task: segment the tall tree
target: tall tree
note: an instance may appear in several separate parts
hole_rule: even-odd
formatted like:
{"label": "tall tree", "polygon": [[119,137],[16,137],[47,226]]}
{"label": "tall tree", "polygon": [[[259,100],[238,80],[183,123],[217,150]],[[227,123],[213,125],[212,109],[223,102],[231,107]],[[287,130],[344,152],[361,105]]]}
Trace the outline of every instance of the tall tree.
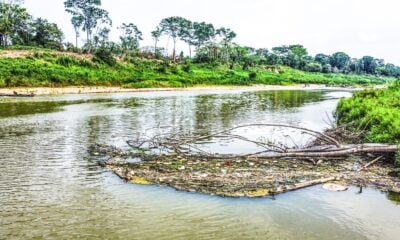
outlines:
{"label": "tall tree", "polygon": [[91,48],[92,42],[91,44],[94,29],[100,24],[104,24],[111,25],[111,20],[108,15],[107,11],[101,8],[101,0],[65,0],[64,4],[66,11],[72,15],[72,18],[76,18],[82,20],[81,26],[83,31],[86,32],[86,38],[89,52],[91,52]]}
{"label": "tall tree", "polygon": [[321,54],[317,54],[314,59],[316,59],[314,60],[322,65],[330,64],[331,57],[328,55],[323,54],[319,53]]}
{"label": "tall tree", "polygon": [[350,60],[350,56],[343,52],[337,52],[333,54],[331,58],[331,64],[333,68],[337,68],[339,70],[343,72],[345,69],[345,68],[349,66]]}
{"label": "tall tree", "polygon": [[80,16],[76,15],[78,16],[72,16],[71,21],[72,24],[74,28],[75,34],[75,47],[78,48],[78,40],[80,36],[80,30],[83,24],[84,19],[82,18],[84,17]]}
{"label": "tall tree", "polygon": [[377,59],[371,56],[365,56],[361,58],[360,61],[362,65],[363,71],[364,72],[368,74],[375,74],[377,69],[378,65]]}
{"label": "tall tree", "polygon": [[214,33],[222,38],[221,41],[224,42],[230,42],[237,36],[235,32],[228,28],[224,28],[224,27],[217,29]]}
{"label": "tall tree", "polygon": [[279,59],[276,59],[277,62],[281,62],[284,65],[290,66],[290,63],[288,59],[289,58],[290,50],[288,46],[282,45],[284,46],[273,47],[272,50],[273,54]]}
{"label": "tall tree", "polygon": [[181,27],[181,22],[184,21],[184,18],[176,16],[174,16],[172,17],[164,18],[160,23],[160,29],[161,27],[163,33],[167,34],[168,36],[172,38],[173,42],[173,52],[172,57],[174,61],[176,57],[176,44],[180,33]]}
{"label": "tall tree", "polygon": [[34,31],[32,40],[33,40],[35,44],[42,47],[49,48],[61,49],[62,47],[63,32],[62,31],[55,23],[49,23],[47,20],[40,18],[33,20],[32,26],[33,30]]}
{"label": "tall tree", "polygon": [[154,53],[156,56],[157,52],[157,46],[159,41],[162,34],[162,29],[159,27],[158,27],[153,31],[151,33],[152,37],[154,41]]}
{"label": "tall tree", "polygon": [[10,0],[8,1],[4,1],[0,2],[0,45],[4,46],[10,44],[11,40],[17,33],[27,27],[28,21],[31,17],[25,8],[20,7],[20,5],[23,1]]}
{"label": "tall tree", "polygon": [[188,44],[189,50],[189,57],[191,58],[192,53],[192,49],[191,48],[195,43],[194,39],[195,39],[194,33],[193,24],[190,20],[185,19],[181,19],[180,23],[180,27],[178,35],[182,41]]}
{"label": "tall tree", "polygon": [[222,47],[221,51],[223,56],[222,57],[225,61],[227,63],[229,62],[231,50],[230,46],[234,38],[236,37],[236,33],[233,31],[231,29],[222,27],[223,28],[220,28],[215,31],[215,35],[220,37],[221,38],[220,43]]}
{"label": "tall tree", "polygon": [[292,53],[300,58],[301,58],[307,55],[308,54],[307,50],[304,46],[297,44],[295,45],[290,45],[289,48]]}
{"label": "tall tree", "polygon": [[93,38],[93,44],[95,49],[99,47],[99,46],[104,47],[109,43],[109,34],[111,30],[111,29],[105,26],[106,27],[100,28],[96,31],[96,33]]}
{"label": "tall tree", "polygon": [[130,54],[138,50],[139,48],[139,41],[142,40],[142,33],[135,24],[131,23],[127,24],[125,23],[124,22],[120,28],[122,30],[122,34],[120,37],[121,42],[121,46],[123,50],[126,54]]}
{"label": "tall tree", "polygon": [[195,40],[195,44],[198,49],[200,47],[212,40],[215,36],[215,30],[214,25],[203,22],[197,23],[199,22],[195,22],[193,25]]}
{"label": "tall tree", "polygon": [[291,45],[289,46],[291,59],[291,66],[295,68],[301,69],[304,68],[307,63],[307,61],[305,61],[305,57],[306,57],[308,53],[306,48],[304,46],[297,44],[295,45]]}

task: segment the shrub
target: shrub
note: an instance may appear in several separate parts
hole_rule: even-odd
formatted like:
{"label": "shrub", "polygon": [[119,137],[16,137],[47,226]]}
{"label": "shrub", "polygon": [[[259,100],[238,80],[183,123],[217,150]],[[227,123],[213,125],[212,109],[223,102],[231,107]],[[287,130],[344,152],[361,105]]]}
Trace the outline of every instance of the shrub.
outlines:
{"label": "shrub", "polygon": [[176,65],[174,65],[170,67],[170,69],[171,73],[176,74],[180,73],[179,72],[179,71]]}
{"label": "shrub", "polygon": [[68,67],[72,65],[76,62],[76,60],[70,57],[66,56],[62,56],[58,58],[57,57],[56,63],[60,65],[62,65]]}
{"label": "shrub", "polygon": [[256,80],[257,76],[257,73],[255,72],[250,72],[249,75],[249,80]]}
{"label": "shrub", "polygon": [[322,68],[321,64],[317,63],[308,63],[305,67],[305,71],[312,72],[322,72],[323,69]]}
{"label": "shrub", "polygon": [[159,73],[163,73],[163,74],[167,73],[167,72],[169,65],[167,61],[163,61],[158,67],[157,70]]}
{"label": "shrub", "polygon": [[187,73],[190,73],[191,71],[191,65],[189,64],[185,64],[182,66],[182,70]]}
{"label": "shrub", "polygon": [[359,92],[349,99],[342,99],[338,105],[336,113],[339,124],[352,124],[355,131],[359,131],[359,129],[365,129],[366,133],[364,141],[380,142],[387,143],[400,143],[400,113],[399,109],[400,103],[400,89],[390,88],[392,89],[378,90],[368,90]]}
{"label": "shrub", "polygon": [[395,156],[395,170],[398,176],[400,177],[400,145],[398,145],[398,149]]}
{"label": "shrub", "polygon": [[94,61],[107,64],[107,65],[111,66],[115,66],[117,62],[112,53],[108,48],[102,47],[98,49],[97,49],[94,54]]}

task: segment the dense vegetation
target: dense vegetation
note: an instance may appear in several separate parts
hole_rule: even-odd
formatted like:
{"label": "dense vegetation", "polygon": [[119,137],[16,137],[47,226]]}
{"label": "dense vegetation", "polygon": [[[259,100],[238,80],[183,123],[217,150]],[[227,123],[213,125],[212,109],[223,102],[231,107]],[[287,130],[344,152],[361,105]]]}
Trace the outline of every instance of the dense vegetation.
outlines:
{"label": "dense vegetation", "polygon": [[28,55],[16,58],[8,57],[0,57],[0,87],[23,86],[59,86],[82,85],[121,85],[127,87],[184,87],[198,85],[235,85],[268,84],[315,83],[336,85],[353,84],[382,84],[391,79],[372,76],[368,76],[337,74],[309,73],[287,67],[276,67],[254,66],[244,70],[238,63],[233,66],[221,64],[201,63],[193,63],[189,61],[173,62],[175,61],[137,58],[127,61],[117,61],[111,65],[95,56],[77,54],[73,55],[66,52],[32,49],[23,51],[17,50],[10,51],[21,52]]}
{"label": "dense vegetation", "polygon": [[[0,86],[36,85],[119,84],[134,86],[183,86],[197,84],[238,84],[265,83],[269,84],[300,83],[355,84],[384,83],[388,80],[381,77],[400,77],[400,68],[392,64],[385,64],[383,60],[368,56],[356,59],[343,52],[338,52],[331,55],[319,54],[311,57],[303,45],[294,45],[275,47],[270,50],[253,48],[239,45],[234,42],[237,33],[226,27],[215,28],[213,24],[202,22],[193,22],[187,19],[175,16],[162,19],[155,30],[151,32],[155,46],[141,47],[142,33],[134,23],[125,23],[118,28],[121,32],[119,42],[114,42],[109,39],[112,23],[107,11],[102,8],[100,0],[68,0],[64,2],[65,9],[71,16],[71,22],[76,34],[75,44],[63,42],[63,33],[57,25],[41,18],[35,19],[21,6],[22,0],[2,0],[0,4],[0,45],[7,49],[13,48],[17,45],[47,48],[63,51],[79,53],[89,53],[94,55],[94,59],[83,59],[50,54],[33,53],[29,58],[13,59],[1,59]],[[188,45],[187,54],[178,51],[177,44],[180,40]],[[163,39],[172,44],[172,49],[158,47]],[[84,45],[79,47],[81,32],[85,32]]]}
{"label": "dense vegetation", "polygon": [[352,98],[340,100],[337,110],[337,117],[340,124],[349,124],[356,131],[366,130],[366,133],[364,141],[368,142],[389,143],[400,144],[400,82],[396,81],[392,86],[387,89],[377,90],[368,90],[357,92]]}

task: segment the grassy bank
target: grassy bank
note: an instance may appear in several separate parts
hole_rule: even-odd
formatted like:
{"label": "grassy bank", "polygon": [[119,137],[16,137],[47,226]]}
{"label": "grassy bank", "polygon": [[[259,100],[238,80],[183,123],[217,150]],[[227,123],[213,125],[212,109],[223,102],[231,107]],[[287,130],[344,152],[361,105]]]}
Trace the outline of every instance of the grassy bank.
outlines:
{"label": "grassy bank", "polygon": [[367,90],[355,93],[355,95],[348,99],[342,99],[338,105],[336,114],[339,124],[350,124],[354,131],[366,130],[364,142],[368,142],[389,143],[400,144],[400,82],[396,81],[392,86],[387,89],[375,90]]}
{"label": "grassy bank", "polygon": [[350,85],[383,84],[394,79],[370,76],[335,74],[328,74],[304,72],[286,67],[275,67],[269,68],[264,66],[254,67],[244,70],[239,65],[229,69],[227,65],[213,64],[196,64],[187,62],[175,63],[169,61],[142,59],[133,59],[129,61],[119,61],[111,66],[89,55],[83,55],[57,52],[48,50],[44,51],[34,49],[30,50],[0,50],[0,87],[46,87],[79,86],[118,86],[138,88],[163,87],[186,87],[200,85],[246,85],[259,84],[282,85],[300,83],[339,85]]}

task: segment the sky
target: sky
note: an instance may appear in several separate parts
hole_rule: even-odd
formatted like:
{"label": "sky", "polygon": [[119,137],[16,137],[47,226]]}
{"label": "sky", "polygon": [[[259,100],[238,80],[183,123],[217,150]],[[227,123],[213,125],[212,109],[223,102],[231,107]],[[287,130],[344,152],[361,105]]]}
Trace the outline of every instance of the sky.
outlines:
{"label": "sky", "polygon": [[[259,48],[271,48],[279,45],[300,44],[304,45],[312,55],[319,53],[331,54],[338,51],[343,51],[354,57],[359,58],[366,55],[371,55],[377,58],[381,58],[388,62],[400,65],[400,1],[395,0],[238,0],[102,0],[103,8],[108,11],[113,22],[113,31],[110,37],[114,40],[118,39],[119,31],[117,27],[124,23],[135,23],[143,33],[144,40],[141,42],[141,46],[153,45],[150,33],[158,24],[162,18],[173,16],[181,16],[194,21],[204,21],[212,23],[217,27],[228,27],[235,31],[238,35],[235,40],[238,44]],[[58,24],[65,33],[67,41],[74,42],[74,32],[70,22],[70,16],[64,10],[63,0],[26,0],[24,5],[34,17],[43,17]],[[180,43],[178,51],[186,50],[186,46]],[[161,45],[166,44],[165,38]]]}

